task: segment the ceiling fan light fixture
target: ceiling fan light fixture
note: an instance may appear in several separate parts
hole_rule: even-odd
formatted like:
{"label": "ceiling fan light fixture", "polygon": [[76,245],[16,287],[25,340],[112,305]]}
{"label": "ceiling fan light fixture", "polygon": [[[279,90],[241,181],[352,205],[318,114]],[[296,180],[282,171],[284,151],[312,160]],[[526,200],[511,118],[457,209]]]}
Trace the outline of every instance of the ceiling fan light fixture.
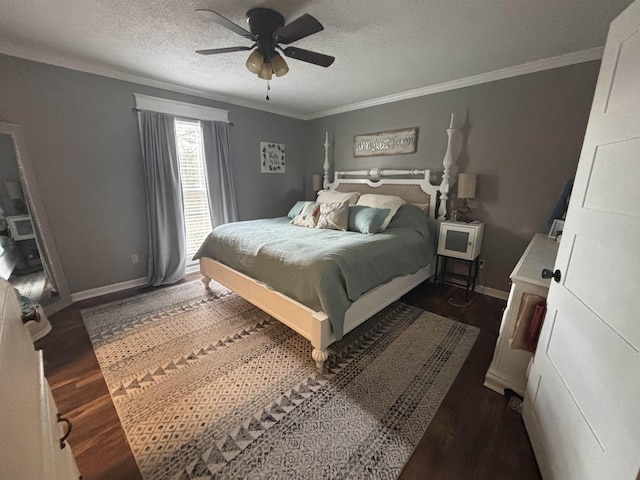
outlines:
{"label": "ceiling fan light fixture", "polygon": [[[309,14],[305,14],[286,24],[283,16],[275,10],[263,7],[249,9],[246,16],[249,27],[249,31],[212,10],[201,7],[195,10],[207,12],[213,22],[253,42],[251,46],[237,46],[199,50],[195,52],[201,55],[212,55],[243,51],[251,51],[245,63],[246,68],[261,79],[270,81],[274,75],[278,77],[284,76],[289,72],[289,68],[283,56],[322,67],[328,67],[335,61],[334,57],[292,46],[282,48],[280,44],[287,45],[322,31],[324,27],[320,22]],[[282,54],[276,52],[277,48]]]}
{"label": "ceiling fan light fixture", "polygon": [[264,80],[271,80],[272,78],[272,67],[271,63],[263,63],[262,67],[258,73],[258,77]]}
{"label": "ceiling fan light fixture", "polygon": [[255,74],[259,74],[264,64],[263,57],[258,51],[259,50],[254,50],[249,56],[246,63],[246,68],[251,72]]}
{"label": "ceiling fan light fixture", "polygon": [[286,62],[279,53],[275,53],[275,54],[271,59],[272,71],[277,77],[281,77],[288,73],[289,68]]}

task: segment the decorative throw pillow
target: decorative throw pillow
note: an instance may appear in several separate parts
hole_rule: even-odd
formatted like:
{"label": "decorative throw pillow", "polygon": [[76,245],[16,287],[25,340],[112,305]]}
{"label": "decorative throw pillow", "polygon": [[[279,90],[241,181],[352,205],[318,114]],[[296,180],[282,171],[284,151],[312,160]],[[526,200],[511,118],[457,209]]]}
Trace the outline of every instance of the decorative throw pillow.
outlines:
{"label": "decorative throw pillow", "polygon": [[300,212],[292,219],[290,223],[294,225],[312,228],[316,227],[320,210],[320,204],[313,202],[305,202],[305,204]]}
{"label": "decorative throw pillow", "polygon": [[379,231],[384,231],[399,208],[406,203],[402,198],[392,195],[370,194],[362,194],[358,200],[357,205],[362,205],[377,208],[388,208],[390,211],[384,221]]}
{"label": "decorative throw pillow", "polygon": [[364,206],[362,205],[349,205],[348,226],[348,230],[365,234],[374,234],[379,232],[383,223],[390,211],[389,209],[382,209]]}
{"label": "decorative throw pillow", "polygon": [[297,201],[287,214],[288,218],[292,219],[297,215],[298,215],[307,202],[305,201]]}
{"label": "decorative throw pillow", "polygon": [[324,229],[330,229],[346,231],[348,226],[348,217],[349,209],[348,200],[343,201],[345,202],[325,203],[318,204],[320,205],[320,211],[317,223],[317,228]]}
{"label": "decorative throw pillow", "polygon": [[355,204],[360,196],[360,193],[356,192],[342,192],[331,190],[322,190],[318,192],[317,201],[319,203],[341,203],[345,201],[352,205]]}

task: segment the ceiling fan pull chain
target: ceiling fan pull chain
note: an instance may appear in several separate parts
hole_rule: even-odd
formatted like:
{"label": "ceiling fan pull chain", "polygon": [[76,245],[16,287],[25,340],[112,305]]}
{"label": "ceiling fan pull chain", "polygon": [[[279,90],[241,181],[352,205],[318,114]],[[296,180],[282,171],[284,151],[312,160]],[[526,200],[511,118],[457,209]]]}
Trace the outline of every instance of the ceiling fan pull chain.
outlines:
{"label": "ceiling fan pull chain", "polygon": [[270,87],[270,83],[271,82],[267,81],[267,89],[266,100],[268,101],[270,100],[269,95]]}

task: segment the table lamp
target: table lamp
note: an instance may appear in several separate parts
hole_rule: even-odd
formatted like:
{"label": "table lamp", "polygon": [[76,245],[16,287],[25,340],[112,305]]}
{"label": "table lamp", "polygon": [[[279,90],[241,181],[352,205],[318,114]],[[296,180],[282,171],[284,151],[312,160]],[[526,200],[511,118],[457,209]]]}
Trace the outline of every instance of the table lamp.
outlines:
{"label": "table lamp", "polygon": [[457,197],[462,199],[462,204],[458,210],[459,215],[458,220],[469,222],[472,220],[469,214],[470,210],[468,203],[468,199],[473,199],[476,195],[476,182],[477,178],[476,174],[470,173],[459,173],[458,176]]}

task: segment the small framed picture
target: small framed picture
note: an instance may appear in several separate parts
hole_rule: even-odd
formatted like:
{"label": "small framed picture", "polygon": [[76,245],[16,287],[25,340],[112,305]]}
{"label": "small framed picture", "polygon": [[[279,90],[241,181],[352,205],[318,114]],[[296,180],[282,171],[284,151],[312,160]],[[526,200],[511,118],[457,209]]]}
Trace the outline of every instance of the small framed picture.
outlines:
{"label": "small framed picture", "polygon": [[564,228],[564,220],[556,219],[553,222],[550,230],[548,236],[553,239],[557,239],[558,235],[562,234],[562,232]]}
{"label": "small framed picture", "polygon": [[260,142],[260,151],[261,173],[279,173],[283,174],[286,172],[285,155],[285,144],[270,142]]}

